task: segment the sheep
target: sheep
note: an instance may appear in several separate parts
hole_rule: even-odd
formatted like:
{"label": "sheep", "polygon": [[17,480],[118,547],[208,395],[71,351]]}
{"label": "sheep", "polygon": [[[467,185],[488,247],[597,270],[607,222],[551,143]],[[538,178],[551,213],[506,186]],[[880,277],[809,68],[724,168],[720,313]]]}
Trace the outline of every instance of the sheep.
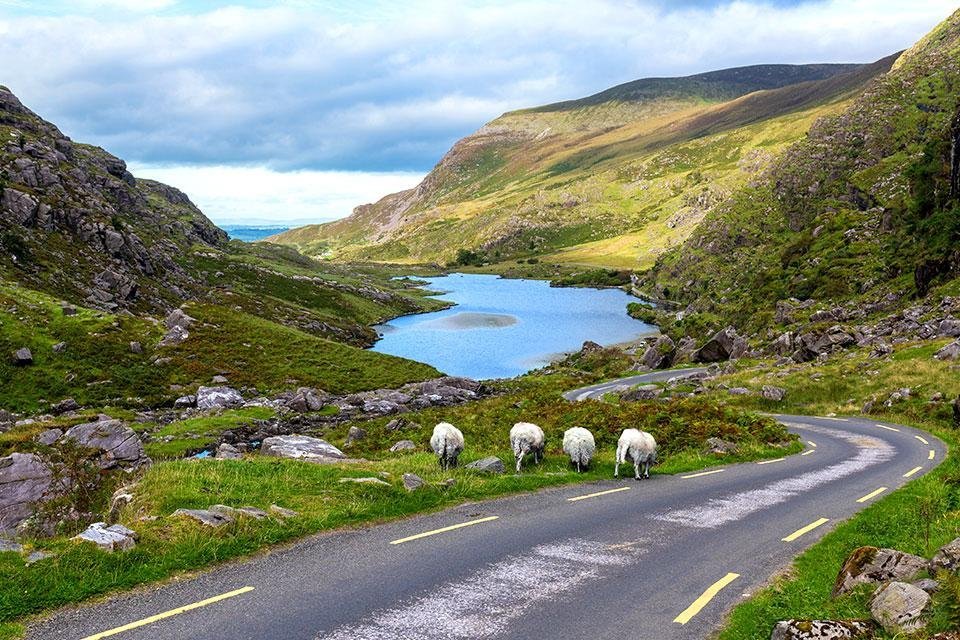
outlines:
{"label": "sheep", "polygon": [[628,460],[633,461],[635,472],[635,479],[639,481],[641,477],[639,471],[640,463],[645,465],[643,478],[649,478],[649,466],[656,461],[656,442],[650,434],[636,429],[625,429],[619,439],[616,453],[615,476],[617,478],[620,464]]}
{"label": "sheep", "polygon": [[595,452],[596,447],[594,438],[590,431],[581,427],[573,427],[564,432],[562,447],[564,452],[570,457],[571,463],[575,465],[578,473],[588,466]]}
{"label": "sheep", "polygon": [[545,437],[541,428],[531,423],[519,422],[514,425],[510,432],[510,443],[516,459],[516,470],[518,474],[521,469],[521,463],[525,454],[532,453],[534,457],[534,462],[538,463],[542,460],[545,446]]}
{"label": "sheep", "polygon": [[438,461],[441,467],[444,471],[457,466],[458,457],[464,448],[464,437],[461,431],[451,424],[445,422],[441,422],[434,427],[433,433],[430,442],[431,447],[438,457]]}

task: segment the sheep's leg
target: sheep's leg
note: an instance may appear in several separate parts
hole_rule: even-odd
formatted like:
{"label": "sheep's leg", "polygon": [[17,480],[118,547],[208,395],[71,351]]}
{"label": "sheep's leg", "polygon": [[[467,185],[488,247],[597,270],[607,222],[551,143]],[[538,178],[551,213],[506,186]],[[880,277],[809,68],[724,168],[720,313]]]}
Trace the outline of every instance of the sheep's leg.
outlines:
{"label": "sheep's leg", "polygon": [[648,458],[645,463],[645,470],[644,475],[645,479],[650,477],[649,472],[650,465],[650,461]]}
{"label": "sheep's leg", "polygon": [[579,458],[576,463],[577,474],[581,472],[581,464]]}
{"label": "sheep's leg", "polygon": [[640,462],[635,460],[634,462],[635,476],[635,480],[641,480],[641,477],[639,471]]}
{"label": "sheep's leg", "polygon": [[620,457],[618,452],[615,463],[615,475],[614,473],[615,478],[618,477],[620,462]]}
{"label": "sheep's leg", "polygon": [[515,455],[516,459],[516,473],[520,473],[521,469],[521,465],[523,456],[524,455],[522,451],[518,451]]}

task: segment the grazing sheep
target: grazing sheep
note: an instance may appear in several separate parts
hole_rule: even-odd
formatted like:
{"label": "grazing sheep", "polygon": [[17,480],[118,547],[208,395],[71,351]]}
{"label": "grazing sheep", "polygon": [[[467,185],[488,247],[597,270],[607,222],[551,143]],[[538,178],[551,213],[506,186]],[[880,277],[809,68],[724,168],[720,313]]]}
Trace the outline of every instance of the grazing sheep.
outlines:
{"label": "grazing sheep", "polygon": [[588,466],[595,452],[596,447],[594,438],[590,431],[581,427],[574,427],[565,431],[562,444],[563,450],[570,458],[571,463],[575,465],[578,473]]}
{"label": "grazing sheep", "polygon": [[439,464],[444,471],[452,467],[456,467],[459,454],[464,450],[464,438],[462,432],[451,424],[445,422],[441,422],[435,426],[430,442],[431,447],[438,457]]}
{"label": "grazing sheep", "polygon": [[522,460],[525,454],[532,453],[534,457],[534,462],[538,463],[542,460],[545,446],[545,437],[541,428],[531,423],[519,422],[514,425],[510,432],[510,443],[516,459],[516,472],[520,472]]}
{"label": "grazing sheep", "polygon": [[656,461],[656,452],[657,446],[653,437],[648,433],[634,429],[625,429],[619,439],[616,453],[615,476],[617,478],[620,464],[628,460],[633,461],[635,472],[635,479],[640,480],[639,466],[643,463],[645,467],[643,478],[649,478],[649,466]]}

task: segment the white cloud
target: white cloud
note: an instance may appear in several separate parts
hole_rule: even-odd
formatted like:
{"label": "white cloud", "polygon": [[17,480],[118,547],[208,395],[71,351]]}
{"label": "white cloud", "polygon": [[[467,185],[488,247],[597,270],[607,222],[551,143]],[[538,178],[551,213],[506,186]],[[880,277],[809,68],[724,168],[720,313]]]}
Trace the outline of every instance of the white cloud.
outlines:
{"label": "white cloud", "polygon": [[218,224],[305,224],[326,221],[348,215],[357,204],[372,202],[386,194],[413,187],[424,177],[420,172],[276,171],[264,167],[204,166],[164,166],[131,164],[129,168],[137,177],[154,179],[177,187],[184,191],[205,214]]}

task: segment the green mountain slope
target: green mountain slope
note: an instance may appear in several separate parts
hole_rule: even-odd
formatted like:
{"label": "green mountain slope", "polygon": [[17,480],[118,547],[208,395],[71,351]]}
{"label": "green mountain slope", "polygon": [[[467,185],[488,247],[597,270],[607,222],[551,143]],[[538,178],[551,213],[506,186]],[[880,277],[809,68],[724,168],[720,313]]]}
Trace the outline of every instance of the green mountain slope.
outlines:
{"label": "green mountain slope", "polygon": [[347,259],[450,262],[460,250],[469,250],[489,261],[564,251],[550,260],[632,267],[649,266],[664,248],[683,240],[715,202],[759,172],[778,151],[800,138],[816,117],[833,111],[893,62],[893,56],[871,65],[768,65],[726,70],[682,78],[647,79],[628,83],[584,99],[507,113],[456,144],[417,188],[388,196],[375,204],[358,207],[350,217],[332,223],[293,229],[270,240],[292,245],[309,254]]}
{"label": "green mountain slope", "polygon": [[817,299],[827,306],[847,302],[863,304],[921,298],[929,294],[956,295],[960,270],[960,153],[960,16],[957,12],[899,58],[891,71],[877,80],[844,111],[817,122],[806,138],[792,145],[754,185],[737,190],[710,214],[685,244],[662,257],[648,280],[663,296],[694,303],[691,311],[718,315],[754,330],[773,324],[775,302],[791,297]]}
{"label": "green mountain slope", "polygon": [[[214,375],[228,374],[231,381],[269,392],[304,385],[343,393],[400,384],[437,375],[431,367],[362,350],[376,339],[371,325],[399,315],[435,308],[440,304],[384,275],[317,263],[286,247],[231,242],[178,189],[130,175],[124,162],[99,148],[75,142],[27,108],[5,87],[0,87],[0,410],[33,411],[70,396],[85,404],[153,406],[172,401],[186,388],[209,382]],[[184,342],[160,346],[167,328],[161,322],[171,309],[182,306],[197,320]],[[21,348],[30,349],[34,364],[18,367],[10,355]]]}

